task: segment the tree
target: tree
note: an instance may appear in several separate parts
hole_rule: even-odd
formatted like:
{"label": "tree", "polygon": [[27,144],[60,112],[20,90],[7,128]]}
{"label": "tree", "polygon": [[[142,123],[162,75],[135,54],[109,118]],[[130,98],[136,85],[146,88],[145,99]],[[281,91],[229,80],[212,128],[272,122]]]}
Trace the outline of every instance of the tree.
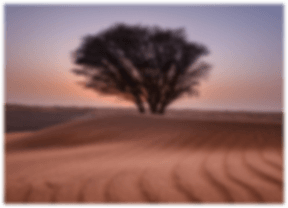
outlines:
{"label": "tree", "polygon": [[206,75],[210,68],[208,64],[196,62],[200,57],[209,53],[205,46],[189,42],[186,39],[184,29],[162,29],[158,27],[130,26],[122,24],[118,24],[94,36],[90,35],[85,37],[80,47],[73,53],[75,64],[81,66],[81,69],[74,69],[73,72],[86,77],[85,86],[101,93],[120,96],[135,103],[141,113],[145,113],[144,103],[148,104],[151,113],[156,113],[163,114],[167,106],[180,97],[186,94],[193,95],[197,95],[198,91],[195,87],[199,84],[199,80]]}

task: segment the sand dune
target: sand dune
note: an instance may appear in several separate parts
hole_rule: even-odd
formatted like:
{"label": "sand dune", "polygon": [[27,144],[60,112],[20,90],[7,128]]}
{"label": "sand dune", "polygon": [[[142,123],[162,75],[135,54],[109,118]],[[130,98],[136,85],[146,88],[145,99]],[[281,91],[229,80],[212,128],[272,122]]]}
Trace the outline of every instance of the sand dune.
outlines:
{"label": "sand dune", "polygon": [[188,203],[279,203],[283,202],[283,154],[281,125],[222,122],[191,121],[168,118],[143,117],[130,115],[124,116],[111,115],[106,117],[82,119],[77,120],[38,131],[6,135],[5,191],[5,201],[9,203],[31,203],[35,202],[48,203],[54,202],[61,203],[109,202],[114,203],[167,203],[171,202]]}

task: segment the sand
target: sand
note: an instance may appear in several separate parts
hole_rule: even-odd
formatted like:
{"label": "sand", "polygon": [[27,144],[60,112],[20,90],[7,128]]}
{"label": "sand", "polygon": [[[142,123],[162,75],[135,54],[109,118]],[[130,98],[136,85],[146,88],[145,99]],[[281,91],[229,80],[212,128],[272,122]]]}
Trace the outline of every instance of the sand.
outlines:
{"label": "sand", "polygon": [[156,117],[128,115],[111,115],[104,117],[80,119],[33,132],[6,133],[5,174],[5,203],[171,203],[283,203],[283,157],[282,126],[278,124],[260,124],[214,121],[196,121]]}

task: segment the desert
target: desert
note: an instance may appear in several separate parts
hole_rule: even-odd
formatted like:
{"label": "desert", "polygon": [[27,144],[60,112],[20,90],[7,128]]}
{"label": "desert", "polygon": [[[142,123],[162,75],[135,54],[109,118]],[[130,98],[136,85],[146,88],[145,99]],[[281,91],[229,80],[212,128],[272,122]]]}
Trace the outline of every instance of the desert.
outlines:
{"label": "desert", "polygon": [[163,3],[151,4],[95,4],[5,4],[5,56],[3,88],[4,102],[3,163],[3,199],[5,204],[51,205],[123,205],[209,205],[250,205],[284,204],[284,106],[283,39],[284,5],[278,3],[266,5],[262,4],[200,4],[189,2],[178,4]]}
{"label": "desert", "polygon": [[35,130],[23,131],[10,131],[5,134],[5,203],[12,203],[283,203],[283,154],[282,115],[242,113],[208,112],[191,112],[171,111],[164,116],[140,115],[135,111],[105,109],[88,112],[84,115],[50,126]]}

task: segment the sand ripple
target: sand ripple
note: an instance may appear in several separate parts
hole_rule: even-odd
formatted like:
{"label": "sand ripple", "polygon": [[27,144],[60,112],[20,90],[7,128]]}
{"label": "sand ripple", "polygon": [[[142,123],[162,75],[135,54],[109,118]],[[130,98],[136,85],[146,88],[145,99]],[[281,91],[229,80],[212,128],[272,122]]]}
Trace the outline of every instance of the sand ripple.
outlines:
{"label": "sand ripple", "polygon": [[5,201],[9,203],[84,203],[88,202],[101,203],[244,203],[283,203],[283,154],[281,125],[247,124],[216,122],[202,122],[131,116],[113,116],[94,119],[79,120],[49,128],[34,133],[16,134],[6,136],[5,181]]}

